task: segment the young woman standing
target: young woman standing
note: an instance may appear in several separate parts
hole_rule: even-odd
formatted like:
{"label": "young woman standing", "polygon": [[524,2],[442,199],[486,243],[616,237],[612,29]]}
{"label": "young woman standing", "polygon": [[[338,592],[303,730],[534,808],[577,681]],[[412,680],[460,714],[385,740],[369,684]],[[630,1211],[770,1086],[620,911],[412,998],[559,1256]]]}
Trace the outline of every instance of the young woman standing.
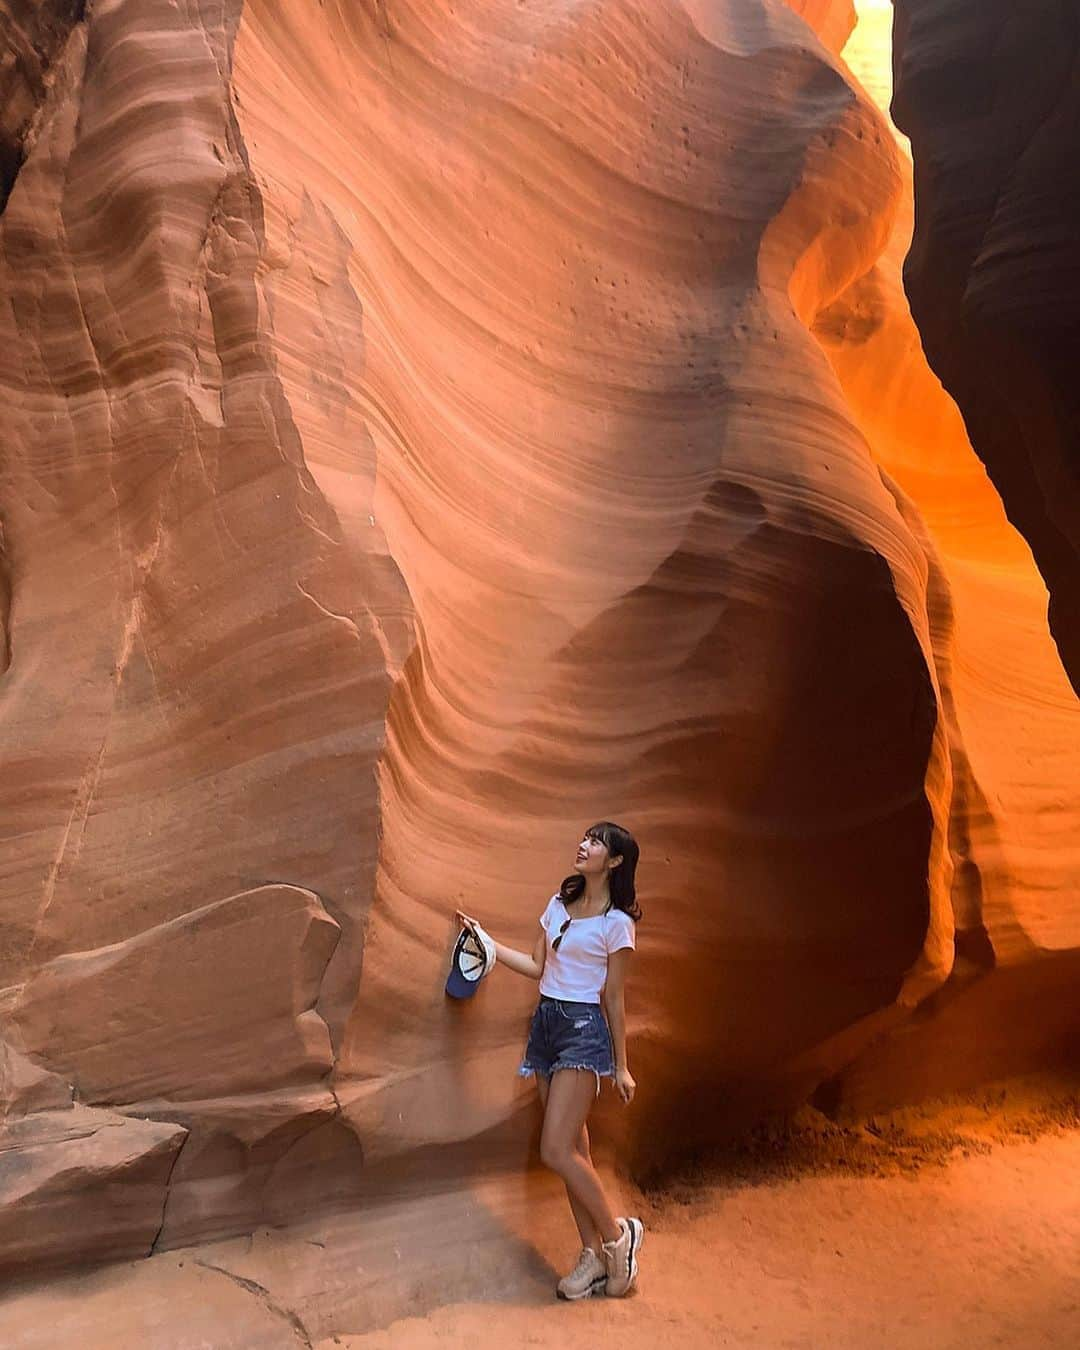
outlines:
{"label": "young woman standing", "polygon": [[[495,943],[496,958],[512,970],[540,982],[540,1001],[534,1013],[520,1075],[536,1075],[544,1114],[540,1151],[543,1163],[562,1177],[583,1247],[575,1269],[558,1283],[558,1296],[576,1300],[600,1292],[620,1297],[633,1288],[644,1228],[639,1218],[615,1217],[591,1158],[587,1122],[602,1076],[612,1078],[624,1103],[632,1102],[636,1085],[627,1065],[624,987],[640,911],[636,903],[634,877],[640,851],[630,832],[610,822],[602,822],[588,829],[578,848],[572,874],[566,878],[539,918],[541,930],[531,955]],[[459,911],[458,918],[467,926],[477,926],[477,921]]]}

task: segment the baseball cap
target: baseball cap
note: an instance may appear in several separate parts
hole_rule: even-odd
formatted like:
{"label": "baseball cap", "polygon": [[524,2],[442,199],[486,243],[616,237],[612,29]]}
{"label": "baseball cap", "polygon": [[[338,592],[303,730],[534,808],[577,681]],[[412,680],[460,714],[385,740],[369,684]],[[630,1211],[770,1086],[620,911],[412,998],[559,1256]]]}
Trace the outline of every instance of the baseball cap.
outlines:
{"label": "baseball cap", "polygon": [[463,1000],[474,995],[482,978],[493,968],[496,960],[494,942],[478,924],[475,929],[462,928],[456,941],[451,960],[450,970],[445,987],[446,995]]}

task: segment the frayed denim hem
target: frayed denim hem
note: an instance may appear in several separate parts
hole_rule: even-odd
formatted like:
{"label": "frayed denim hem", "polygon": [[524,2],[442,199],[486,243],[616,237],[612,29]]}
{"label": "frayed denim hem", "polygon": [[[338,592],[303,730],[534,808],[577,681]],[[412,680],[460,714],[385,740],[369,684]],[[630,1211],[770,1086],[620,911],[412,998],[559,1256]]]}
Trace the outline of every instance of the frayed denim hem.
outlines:
{"label": "frayed denim hem", "polygon": [[[599,1096],[601,1075],[594,1065],[582,1063],[559,1063],[553,1066],[551,1071],[540,1070],[527,1063],[523,1062],[517,1072],[520,1077],[529,1077],[538,1074],[548,1079],[556,1072],[562,1069],[584,1070],[593,1072],[596,1077],[596,1096]],[[616,1080],[616,1074],[612,1071],[603,1075],[614,1084]]]}

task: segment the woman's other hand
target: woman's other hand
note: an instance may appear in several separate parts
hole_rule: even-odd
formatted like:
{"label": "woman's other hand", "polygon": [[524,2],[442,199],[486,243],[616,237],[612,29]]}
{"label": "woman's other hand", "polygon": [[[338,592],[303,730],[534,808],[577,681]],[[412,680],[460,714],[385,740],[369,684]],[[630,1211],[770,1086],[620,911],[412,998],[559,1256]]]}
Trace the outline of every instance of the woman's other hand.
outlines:
{"label": "woman's other hand", "polygon": [[627,1068],[616,1068],[615,1081],[616,1088],[624,1103],[628,1105],[632,1101],[636,1088],[635,1080]]}
{"label": "woman's other hand", "polygon": [[479,921],[475,919],[459,910],[455,911],[456,917],[462,926],[474,932],[479,925]]}

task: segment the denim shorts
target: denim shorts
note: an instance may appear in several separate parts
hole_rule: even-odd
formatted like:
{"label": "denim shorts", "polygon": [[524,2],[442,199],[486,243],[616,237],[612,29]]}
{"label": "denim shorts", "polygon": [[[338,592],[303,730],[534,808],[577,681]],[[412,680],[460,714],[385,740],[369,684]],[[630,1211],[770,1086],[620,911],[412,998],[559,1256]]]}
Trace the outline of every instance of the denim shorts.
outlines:
{"label": "denim shorts", "polygon": [[588,1069],[596,1074],[598,1094],[601,1075],[615,1080],[613,1043],[600,1004],[561,1000],[542,995],[533,1016],[524,1057],[518,1072],[522,1077],[538,1073],[548,1079],[558,1069]]}

